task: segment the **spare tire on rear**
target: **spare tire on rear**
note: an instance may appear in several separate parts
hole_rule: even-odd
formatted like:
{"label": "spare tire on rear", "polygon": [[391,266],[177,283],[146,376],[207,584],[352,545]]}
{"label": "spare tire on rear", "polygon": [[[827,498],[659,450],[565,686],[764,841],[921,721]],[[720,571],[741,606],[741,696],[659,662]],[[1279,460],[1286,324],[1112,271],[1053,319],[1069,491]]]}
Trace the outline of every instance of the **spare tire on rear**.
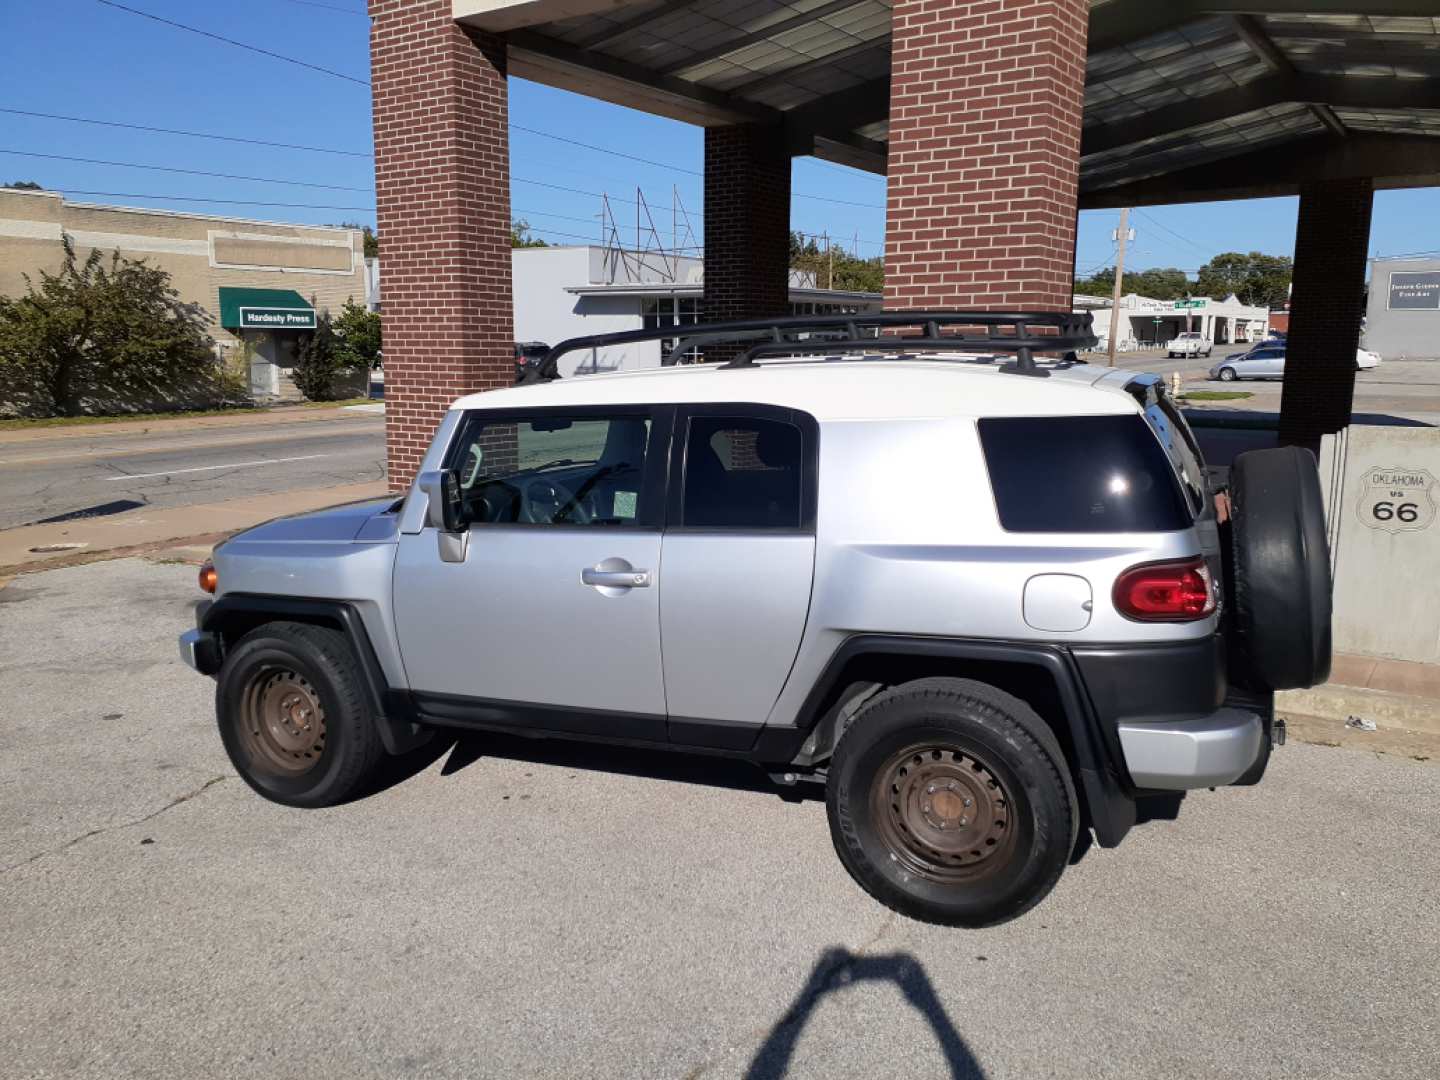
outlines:
{"label": "spare tire on rear", "polygon": [[1327,680],[1331,663],[1332,584],[1321,490],[1315,458],[1310,452],[1296,446],[1246,452],[1236,457],[1230,472],[1231,596],[1232,676],[1256,689],[1279,690],[1308,687]]}

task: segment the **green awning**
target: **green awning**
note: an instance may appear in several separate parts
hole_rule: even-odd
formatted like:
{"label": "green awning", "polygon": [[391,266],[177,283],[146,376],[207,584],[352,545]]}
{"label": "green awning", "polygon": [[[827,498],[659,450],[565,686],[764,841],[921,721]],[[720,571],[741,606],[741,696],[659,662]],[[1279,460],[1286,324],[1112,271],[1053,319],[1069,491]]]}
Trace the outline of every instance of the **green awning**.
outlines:
{"label": "green awning", "polygon": [[293,290],[231,287],[219,287],[220,325],[227,329],[289,329],[302,330],[316,328],[316,313],[311,304]]}

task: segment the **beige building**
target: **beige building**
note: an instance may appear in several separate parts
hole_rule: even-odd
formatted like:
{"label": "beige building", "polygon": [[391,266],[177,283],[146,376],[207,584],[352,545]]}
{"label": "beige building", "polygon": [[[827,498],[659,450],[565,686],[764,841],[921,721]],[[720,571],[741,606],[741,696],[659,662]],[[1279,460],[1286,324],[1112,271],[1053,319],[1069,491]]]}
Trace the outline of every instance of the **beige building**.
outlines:
{"label": "beige building", "polygon": [[168,272],[182,299],[201,305],[213,318],[211,334],[228,357],[249,354],[251,391],[256,398],[291,397],[295,391],[286,374],[301,333],[315,326],[316,308],[337,312],[348,299],[366,302],[366,272],[361,231],[344,228],[280,224],[153,209],[109,206],[70,202],[57,193],[0,189],[0,295],[17,296],[25,292],[24,274],[58,269],[62,260],[62,234],[69,234],[82,260],[94,249],[140,258]]}

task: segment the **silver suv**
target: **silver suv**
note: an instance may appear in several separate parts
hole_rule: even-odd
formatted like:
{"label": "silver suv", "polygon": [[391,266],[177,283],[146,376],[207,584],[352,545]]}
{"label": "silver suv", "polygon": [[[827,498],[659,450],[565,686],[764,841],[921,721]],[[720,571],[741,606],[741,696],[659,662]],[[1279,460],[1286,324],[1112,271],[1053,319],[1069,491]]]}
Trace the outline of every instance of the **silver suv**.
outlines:
{"label": "silver suv", "polygon": [[[441,728],[512,732],[747,758],[784,786],[823,785],[835,850],[856,881],[881,902],[918,919],[964,927],[992,924],[1024,913],[1052,889],[1085,829],[1106,847],[1122,840],[1146,795],[1257,781],[1284,729],[1272,717],[1272,690],[1323,681],[1329,669],[1329,578],[1314,458],[1292,448],[1242,454],[1219,487],[1159,378],[1077,364],[1073,350],[1093,344],[1088,316],[930,313],[698,325],[670,345],[675,367],[556,379],[564,354],[676,334],[674,329],[581,339],[558,345],[523,385],[462,398],[447,412],[407,495],[270,522],[222,543],[201,578],[215,596],[180,642],[187,663],[216,680],[219,732],[236,770],[262,796],[296,807],[326,806],[361,794],[383,756],[406,753]],[[727,363],[686,364],[700,350]]]}

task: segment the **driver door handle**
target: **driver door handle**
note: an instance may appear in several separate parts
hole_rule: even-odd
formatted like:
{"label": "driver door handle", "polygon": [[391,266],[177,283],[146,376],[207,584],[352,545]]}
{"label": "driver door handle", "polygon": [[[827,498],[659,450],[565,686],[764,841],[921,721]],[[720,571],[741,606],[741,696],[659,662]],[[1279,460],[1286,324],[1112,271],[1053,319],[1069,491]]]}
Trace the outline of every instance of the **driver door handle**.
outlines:
{"label": "driver door handle", "polygon": [[582,568],[581,573],[581,580],[584,585],[591,586],[623,588],[644,588],[649,586],[651,582],[650,571],[641,569],[619,570],[600,570],[593,568]]}

